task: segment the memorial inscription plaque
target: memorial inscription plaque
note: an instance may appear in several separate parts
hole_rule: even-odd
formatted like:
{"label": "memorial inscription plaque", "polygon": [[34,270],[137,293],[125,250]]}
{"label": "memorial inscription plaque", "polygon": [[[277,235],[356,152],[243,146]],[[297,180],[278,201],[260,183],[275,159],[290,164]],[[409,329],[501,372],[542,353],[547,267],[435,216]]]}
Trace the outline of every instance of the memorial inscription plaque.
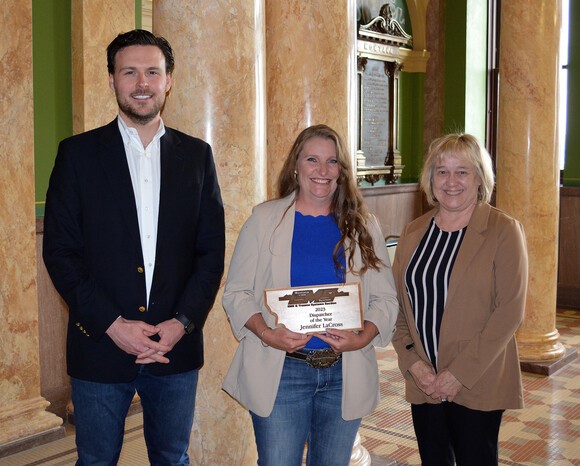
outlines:
{"label": "memorial inscription plaque", "polygon": [[361,77],[361,148],[365,156],[365,166],[384,166],[387,155],[389,138],[389,88],[388,77],[385,72],[385,63],[377,60],[368,59]]}

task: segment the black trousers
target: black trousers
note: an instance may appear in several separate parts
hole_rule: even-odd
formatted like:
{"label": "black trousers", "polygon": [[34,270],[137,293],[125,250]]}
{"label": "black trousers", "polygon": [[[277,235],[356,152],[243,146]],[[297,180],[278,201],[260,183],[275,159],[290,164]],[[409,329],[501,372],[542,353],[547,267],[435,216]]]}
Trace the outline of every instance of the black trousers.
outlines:
{"label": "black trousers", "polygon": [[472,410],[452,402],[444,402],[439,404],[431,404],[411,405],[412,417],[420,455],[423,466],[453,466],[456,461],[457,466],[498,466],[498,436],[503,410],[489,411]]}

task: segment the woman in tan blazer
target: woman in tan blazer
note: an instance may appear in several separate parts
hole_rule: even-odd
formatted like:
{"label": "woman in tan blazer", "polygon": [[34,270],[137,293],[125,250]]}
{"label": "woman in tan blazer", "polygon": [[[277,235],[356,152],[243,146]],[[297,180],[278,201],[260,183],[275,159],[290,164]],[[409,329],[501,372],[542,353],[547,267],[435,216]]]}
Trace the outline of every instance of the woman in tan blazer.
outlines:
{"label": "woman in tan blazer", "polygon": [[[386,346],[391,340],[398,310],[395,288],[383,237],[376,219],[368,213],[354,182],[348,155],[338,134],[328,126],[318,125],[306,129],[297,138],[284,165],[279,181],[279,198],[257,206],[241,230],[230,266],[223,301],[234,333],[240,343],[222,387],[251,412],[260,465],[283,466],[300,465],[306,441],[308,445],[307,465],[348,466],[355,436],[363,416],[372,412],[379,401],[378,371],[374,346]],[[264,304],[264,289],[352,282],[360,282],[364,328],[359,332],[331,329],[315,336],[296,332],[275,324],[276,320]]]}
{"label": "woman in tan blazer", "polygon": [[489,205],[494,183],[491,158],[476,138],[470,135],[451,134],[438,139],[431,144],[422,174],[421,185],[434,209],[407,225],[399,241],[393,266],[401,308],[393,341],[406,385],[406,398],[412,405],[413,422],[423,465],[497,465],[498,461],[498,434],[503,410],[524,407],[517,347],[514,335],[523,318],[527,285],[528,267],[524,230],[519,222]]}

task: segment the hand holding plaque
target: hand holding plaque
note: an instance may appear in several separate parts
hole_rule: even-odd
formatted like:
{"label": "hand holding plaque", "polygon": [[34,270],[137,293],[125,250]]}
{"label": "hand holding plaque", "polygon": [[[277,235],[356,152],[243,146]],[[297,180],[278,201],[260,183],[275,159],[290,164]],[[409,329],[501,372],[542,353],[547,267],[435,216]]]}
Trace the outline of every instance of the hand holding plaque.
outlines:
{"label": "hand holding plaque", "polygon": [[342,284],[322,285],[303,287],[295,287],[280,289],[265,289],[265,303],[269,311],[276,316],[276,324],[282,324],[294,332],[307,334],[324,332],[328,328],[336,328],[342,330],[363,330],[362,306],[360,295],[360,283],[355,283]]}

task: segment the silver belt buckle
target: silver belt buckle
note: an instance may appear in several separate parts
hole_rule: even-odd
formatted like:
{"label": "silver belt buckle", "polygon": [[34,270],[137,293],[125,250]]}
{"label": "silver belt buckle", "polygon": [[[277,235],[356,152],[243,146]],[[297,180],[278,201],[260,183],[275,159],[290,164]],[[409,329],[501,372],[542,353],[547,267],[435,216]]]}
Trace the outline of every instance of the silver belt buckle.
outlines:
{"label": "silver belt buckle", "polygon": [[332,367],[339,361],[340,357],[340,353],[336,353],[330,348],[325,348],[327,349],[313,351],[306,356],[306,362],[309,367],[319,369]]}

